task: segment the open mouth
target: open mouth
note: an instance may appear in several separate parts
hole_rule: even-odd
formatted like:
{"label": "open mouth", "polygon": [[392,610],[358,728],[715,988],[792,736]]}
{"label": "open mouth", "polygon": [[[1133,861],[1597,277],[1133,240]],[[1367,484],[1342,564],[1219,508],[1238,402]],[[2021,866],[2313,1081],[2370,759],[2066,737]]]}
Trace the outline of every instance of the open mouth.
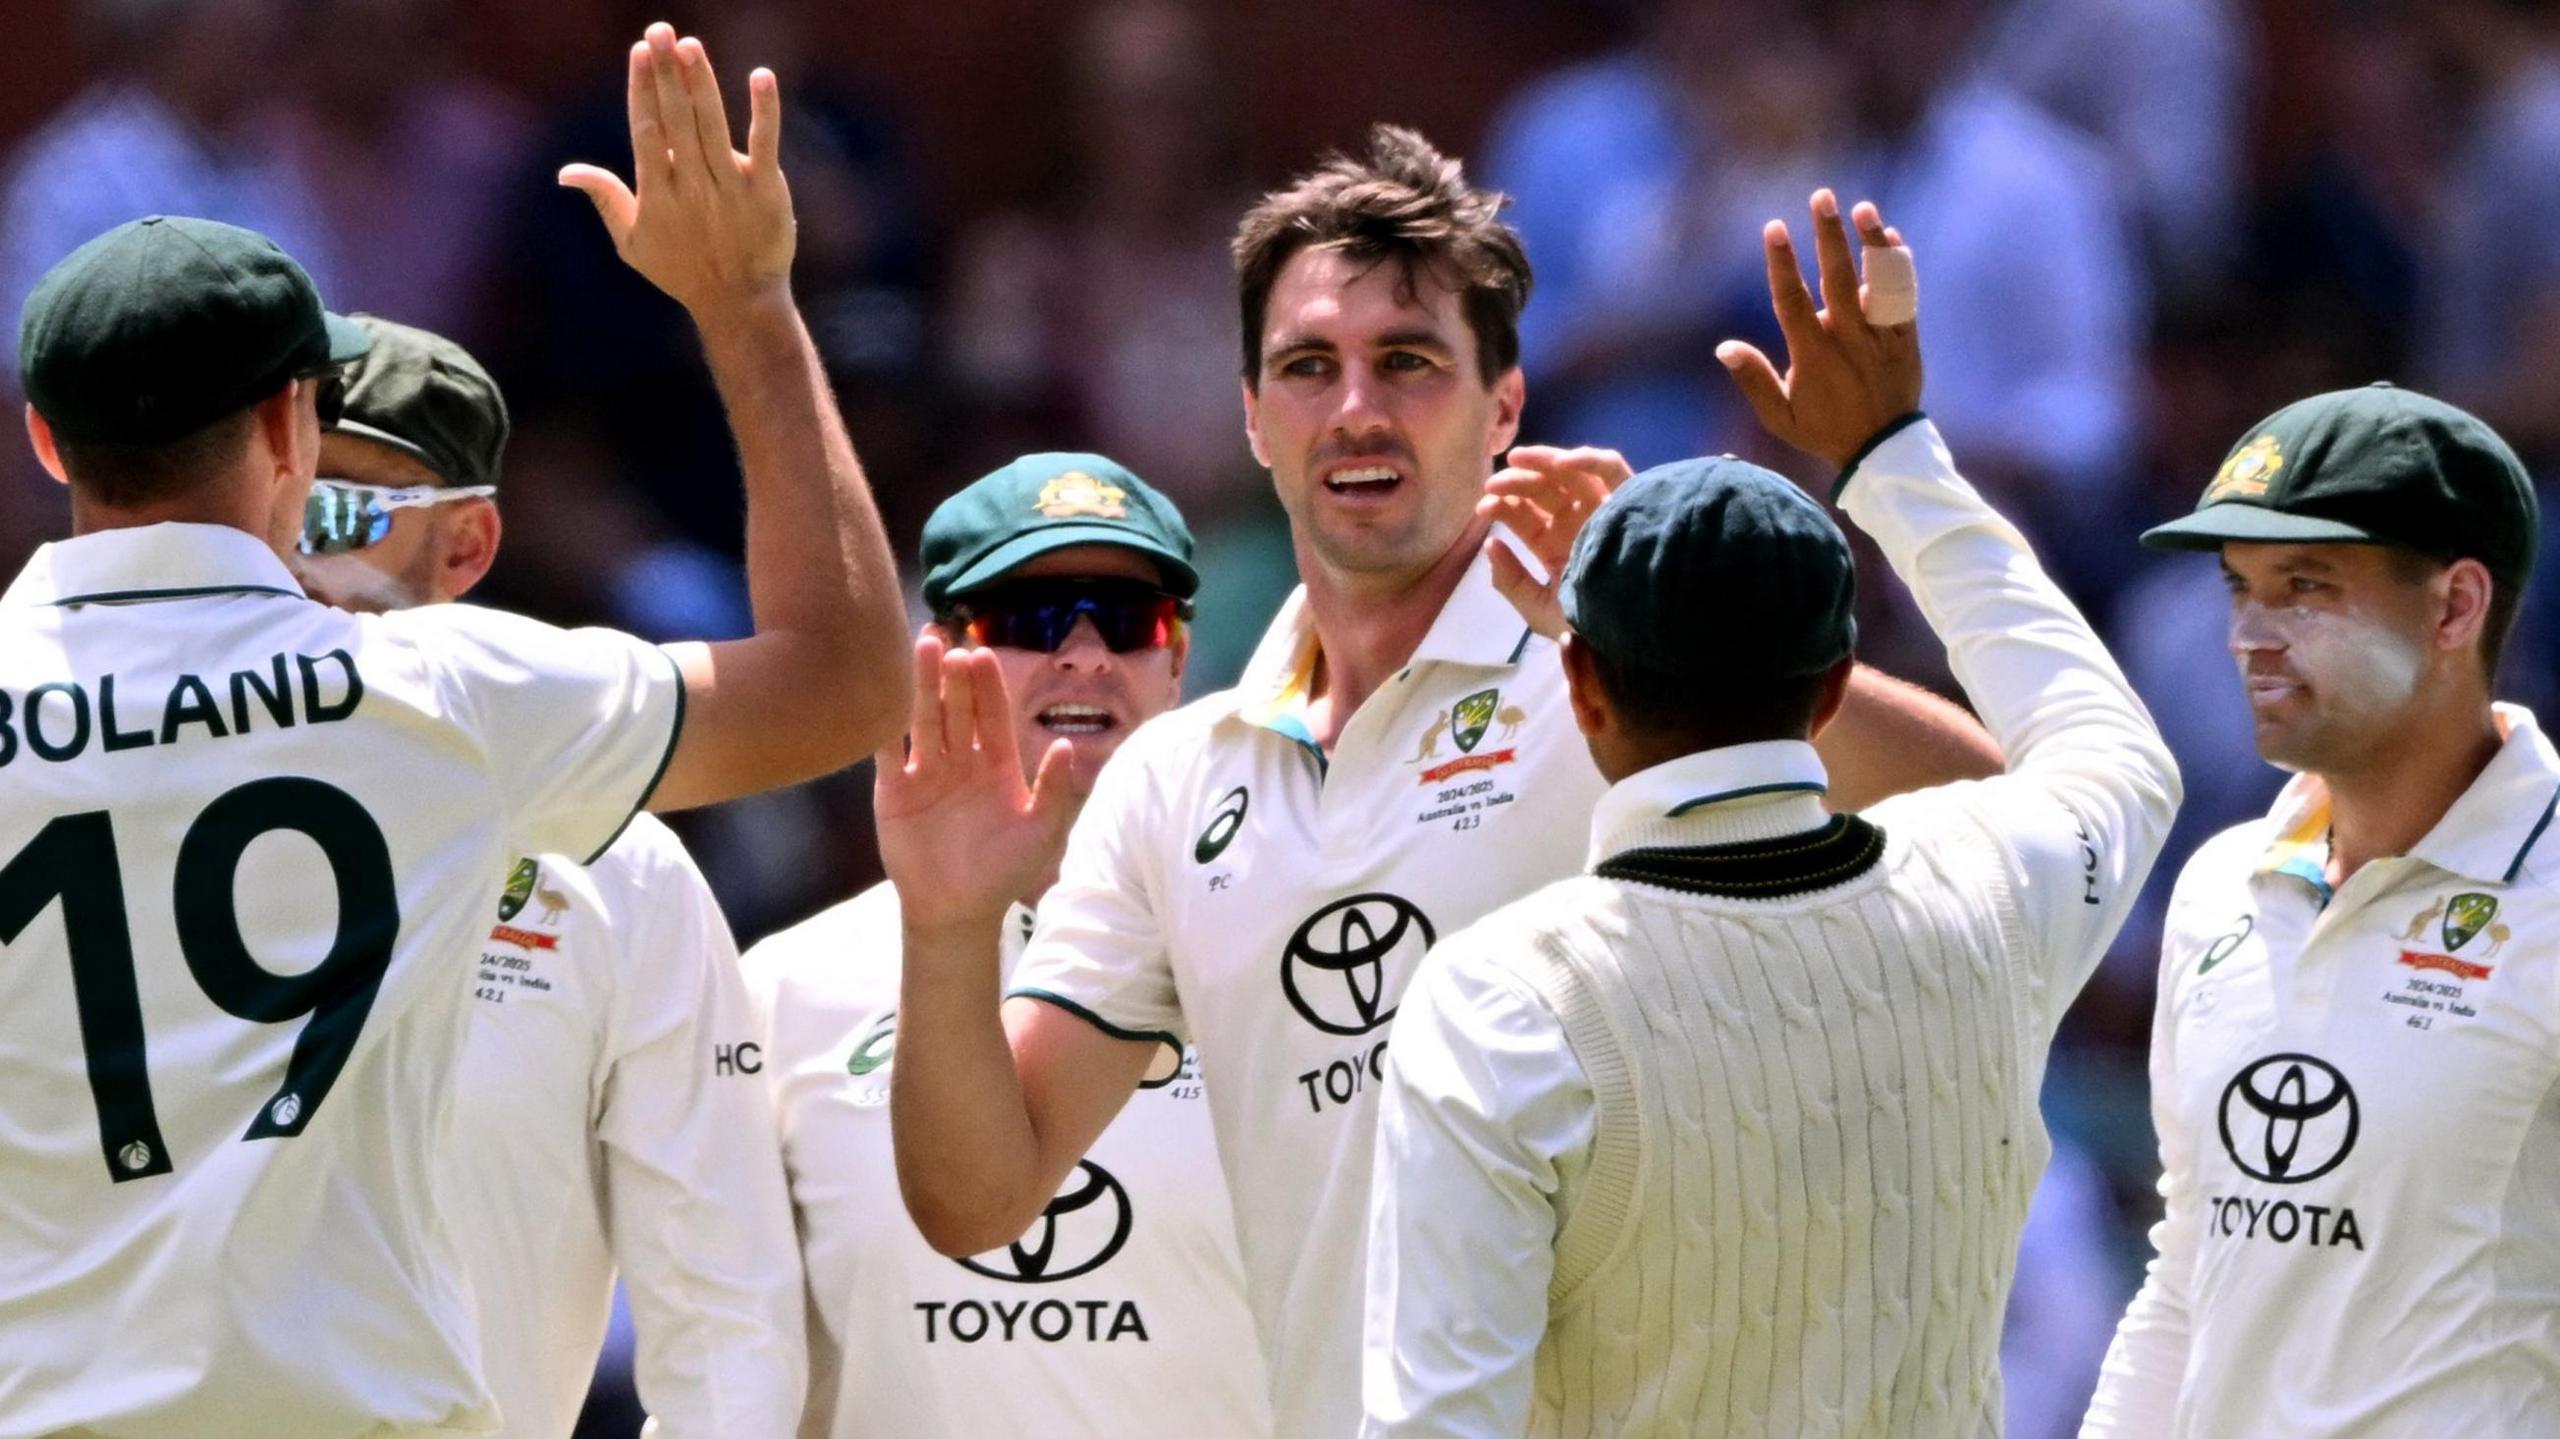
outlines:
{"label": "open mouth", "polygon": [[1043,708],[1036,717],[1041,727],[1052,734],[1073,737],[1103,734],[1115,728],[1118,723],[1109,711],[1096,706],[1064,703]]}
{"label": "open mouth", "polygon": [[1392,492],[1401,482],[1401,477],[1391,465],[1346,466],[1324,477],[1323,483],[1328,492],[1347,497],[1367,497],[1382,496]]}

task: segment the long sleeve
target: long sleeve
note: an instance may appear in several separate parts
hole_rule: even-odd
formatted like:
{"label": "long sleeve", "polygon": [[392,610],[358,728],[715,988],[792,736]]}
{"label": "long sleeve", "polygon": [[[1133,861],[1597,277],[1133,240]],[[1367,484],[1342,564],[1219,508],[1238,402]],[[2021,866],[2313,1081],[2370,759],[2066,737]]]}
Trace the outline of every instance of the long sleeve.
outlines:
{"label": "long sleeve", "polygon": [[611,1248],[629,1292],[637,1336],[637,1386],[655,1434],[670,1439],[792,1434],[800,1420],[806,1383],[804,1288],[773,1109],[763,1073],[765,1050],[731,937],[705,882],[678,853],[651,864],[645,898],[622,933],[626,963],[614,1014],[599,1120]]}
{"label": "long sleeve", "polygon": [[1875,807],[1877,820],[1891,830],[1893,811],[1953,806],[1969,814],[2013,866],[2012,889],[2035,962],[2027,975],[2050,1028],[2110,943],[2158,855],[2182,794],[2175,764],[2142,703],[2087,621],[2043,572],[2023,537],[1961,478],[1933,424],[1917,417],[1877,445],[1842,481],[1844,510],[1879,544],[1946,648],[1954,674],[2010,761],[2004,777],[1925,791]]}
{"label": "long sleeve", "polygon": [[2106,1356],[2080,1439],[2167,1439],[2174,1434],[2178,1403],[2187,1368],[2190,1342],[2189,1293],[2200,1235],[2192,1141],[2178,1113],[2174,1011],[2175,977],[2164,966],[2156,1008],[2149,1067],[2152,1113],[2161,1153],[2163,1216],[2150,1230],[2155,1251],[2142,1286],[2121,1321]]}
{"label": "long sleeve", "polygon": [[1598,1122],[1595,1097],[1556,1014],[1493,966],[1470,958],[1473,944],[1500,942],[1480,931],[1454,938],[1434,954],[1402,1002],[1384,1081],[1371,1205],[1362,1384],[1366,1439],[1510,1439],[1523,1433],[1529,1419],[1535,1356],[1546,1329],[1561,1197],[1587,1165]]}

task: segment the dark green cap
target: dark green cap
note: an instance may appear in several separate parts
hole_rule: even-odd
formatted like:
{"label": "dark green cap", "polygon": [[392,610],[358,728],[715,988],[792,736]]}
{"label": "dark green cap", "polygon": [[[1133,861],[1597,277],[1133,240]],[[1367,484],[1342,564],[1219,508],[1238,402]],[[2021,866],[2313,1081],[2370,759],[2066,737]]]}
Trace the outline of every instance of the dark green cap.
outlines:
{"label": "dark green cap", "polygon": [[1570,551],[1559,593],[1565,616],[1579,637],[1615,664],[1662,674],[1781,679],[1816,675],[1849,655],[1855,645],[1854,565],[1846,540],[1823,507],[1791,482],[1760,466],[1724,456],[1682,461],[1648,470],[1624,483],[1590,520]]}
{"label": "dark green cap", "polygon": [[931,611],[944,614],[952,598],[985,587],[1036,556],[1070,545],[1103,544],[1134,550],[1157,562],[1166,591],[1187,599],[1197,591],[1192,537],[1176,507],[1119,463],[1091,453],[1039,453],[1020,457],[947,498],[927,520],[922,536],[923,598]]}
{"label": "dark green cap", "polygon": [[2462,409],[2413,391],[2377,384],[2312,396],[2274,412],[2231,450],[2191,515],[2145,532],[2142,543],[2162,549],[2217,550],[2225,541],[2370,543],[2397,546],[2444,559],[2477,558],[2501,584],[2520,587],[2531,570],[2538,544],[2538,503],[2530,478],[2516,454],[2488,425]]}
{"label": "dark green cap", "polygon": [[155,216],[123,224],[85,243],[49,270],[23,302],[18,373],[23,393],[59,437],[78,444],[152,445],[178,439],[270,395],[289,379],[318,373],[364,354],[367,338],[352,322],[326,312],[307,273],[271,241],[252,231],[203,219]]}
{"label": "dark green cap", "polygon": [[511,424],[502,396],[488,372],[459,344],[431,332],[361,313],[352,319],[371,339],[371,349],[346,372],[347,387],[337,431],[379,443],[420,461],[451,486],[494,485]]}

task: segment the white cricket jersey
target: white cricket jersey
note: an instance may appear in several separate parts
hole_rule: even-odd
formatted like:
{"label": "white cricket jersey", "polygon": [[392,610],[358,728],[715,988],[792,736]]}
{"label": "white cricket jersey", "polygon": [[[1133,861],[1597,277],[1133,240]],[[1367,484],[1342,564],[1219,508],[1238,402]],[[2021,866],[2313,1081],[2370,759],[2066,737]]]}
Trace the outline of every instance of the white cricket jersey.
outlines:
{"label": "white cricket jersey", "polygon": [[510,1437],[564,1439],[575,1426],[604,1340],[617,1268],[629,1293],[637,1339],[636,1382],[654,1433],[673,1439],[786,1434],[797,1419],[805,1384],[804,1292],[763,1068],[765,1061],[731,936],[710,889],[673,832],[645,814],[592,866],[558,856],[518,860],[478,947],[470,1027],[456,1099],[454,1147],[444,1169],[445,1203],[477,1302],[485,1370]]}
{"label": "white cricket jersey", "polygon": [[566,631],[463,605],[358,617],[309,601],[264,542],[228,527],[169,524],[99,533],[44,547],[0,599],[0,1147],[0,1437],[19,1439],[71,1430],[118,1439],[332,1439],[479,1430],[492,1420],[453,1238],[434,1198],[466,1012],[470,961],[487,930],[491,881],[518,852],[592,853],[610,841],[655,784],[681,718],[681,679],[665,654],[625,635]]}
{"label": "white cricket jersey", "polygon": [[2230,830],[2202,847],[2178,878],[2167,919],[2150,1073],[2166,1204],[2147,1281],[2122,1322],[2083,1435],[2115,1439],[2212,1439],[2228,1435],[2351,1435],[2358,1439],[2503,1439],[2560,1433],[2560,853],[2547,833],[2560,798],[2560,757],[2525,709],[2497,707],[2504,743],[2488,767],[2409,855],[2369,861],[2332,894],[2324,880],[2330,818],[2324,785],[2307,776],[2290,783],[2269,818]]}
{"label": "white cricket jersey", "polygon": [[[756,946],[747,957],[748,982],[766,1015],[767,1059],[819,1328],[812,1341],[817,1373],[800,1433],[808,1439],[973,1439],[977,1436],[1171,1434],[1213,1439],[1257,1439],[1271,1432],[1265,1385],[1201,1082],[1192,1056],[1170,1051],[1064,1184],[1057,1200],[1019,1243],[962,1261],[938,1255],[915,1230],[897,1190],[889,1109],[902,945],[897,894],[886,882]],[[1009,970],[1022,953],[1031,913],[1017,904],[1005,924],[1002,959]]]}
{"label": "white cricket jersey", "polygon": [[1278,1434],[1350,1435],[1358,1424],[1363,1265],[1376,1094],[1395,1008],[1425,948],[1503,903],[1578,871],[1592,808],[1605,788],[1571,717],[1557,648],[1528,632],[1477,559],[1408,664],[1350,717],[1329,760],[1311,740],[1302,713],[1317,642],[1302,590],[1285,605],[1239,686],[1143,725],[1105,767],[1076,827],[1012,990],[1061,1004],[1124,1036],[1166,1034],[1197,1042],[1234,1207],[1250,1297],[1270,1368]]}

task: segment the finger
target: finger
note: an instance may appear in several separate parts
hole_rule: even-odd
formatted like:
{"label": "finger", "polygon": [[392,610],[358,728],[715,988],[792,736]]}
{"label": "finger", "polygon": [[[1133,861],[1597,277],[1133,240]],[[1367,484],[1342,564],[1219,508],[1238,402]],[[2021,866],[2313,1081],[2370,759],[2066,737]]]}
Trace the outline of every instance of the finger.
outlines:
{"label": "finger", "polygon": [[1820,328],[1815,303],[1804,283],[1792,240],[1784,221],[1771,220],[1764,228],[1764,248],[1773,310],[1791,349],[1805,347]]}
{"label": "finger", "polygon": [[1595,480],[1611,490],[1635,473],[1631,465],[1620,452],[1602,447],[1584,447],[1570,452],[1572,459],[1571,468],[1578,474]]}
{"label": "finger", "polygon": [[1021,772],[1021,756],[1012,706],[1000,661],[992,651],[973,651],[971,671],[972,724],[981,754],[1006,772],[1019,776]]}
{"label": "finger", "polygon": [[1863,242],[1869,245],[1888,245],[1900,243],[1896,239],[1890,238],[1881,218],[1879,209],[1873,201],[1861,201],[1852,210],[1851,219]]}
{"label": "finger", "polygon": [[665,175],[669,162],[664,133],[658,118],[648,42],[644,40],[634,43],[627,54],[626,106],[633,153],[634,185],[646,189],[653,176]]}
{"label": "finger", "polygon": [[1506,468],[1544,471],[1553,469],[1563,463],[1571,452],[1561,447],[1544,445],[1524,444],[1513,446],[1505,455]]}
{"label": "finger", "polygon": [[1563,472],[1542,472],[1509,467],[1486,480],[1484,490],[1488,494],[1523,498],[1550,508],[1549,501],[1568,498],[1570,481]]}
{"label": "finger", "polygon": [[769,175],[779,171],[779,148],[783,114],[778,92],[778,82],[772,70],[759,68],[750,73],[750,122],[748,149],[751,168],[758,173]]}
{"label": "finger", "polygon": [[578,191],[591,201],[618,249],[624,244],[636,219],[637,199],[619,177],[599,167],[582,164],[573,164],[563,168],[558,175],[559,184]]}
{"label": "finger", "polygon": [[978,738],[975,723],[975,668],[972,661],[976,651],[960,651],[944,655],[940,673],[941,723],[946,757],[955,766],[964,767],[975,763]]}
{"label": "finger", "polygon": [[1864,324],[1857,302],[1858,273],[1855,255],[1833,191],[1826,188],[1813,193],[1811,205],[1823,302],[1834,327]]}
{"label": "finger", "polygon": [[1490,561],[1491,577],[1497,591],[1516,606],[1526,601],[1542,598],[1543,588],[1514,551],[1499,540],[1488,538],[1484,550]]}
{"label": "finger", "polygon": [[942,667],[947,645],[930,627],[918,638],[912,653],[914,680],[908,731],[910,762],[921,767],[939,758],[945,747],[942,722]]}
{"label": "finger", "polygon": [[1756,347],[1742,341],[1725,341],[1716,348],[1717,358],[1727,369],[1761,425],[1771,433],[1783,437],[1791,428],[1791,409],[1784,383],[1766,355]]}
{"label": "finger", "polygon": [[691,117],[673,28],[661,22],[650,26],[646,34],[650,51],[651,89],[658,124],[671,157],[674,175],[679,181],[689,183],[704,174],[704,159],[699,135]]}
{"label": "finger", "polygon": [[1030,814],[1049,840],[1052,856],[1062,850],[1073,822],[1089,787],[1077,770],[1072,742],[1061,736],[1043,751],[1029,796]]}
{"label": "finger", "polygon": [[1553,518],[1548,512],[1524,497],[1516,495],[1489,495],[1480,503],[1479,513],[1511,530],[1513,534],[1534,551],[1542,550],[1543,539],[1554,526]]}
{"label": "finger", "polygon": [[704,44],[698,37],[687,36],[678,41],[676,49],[693,125],[707,164],[712,165],[715,177],[732,171],[734,167],[725,164],[735,153],[721,92]]}

